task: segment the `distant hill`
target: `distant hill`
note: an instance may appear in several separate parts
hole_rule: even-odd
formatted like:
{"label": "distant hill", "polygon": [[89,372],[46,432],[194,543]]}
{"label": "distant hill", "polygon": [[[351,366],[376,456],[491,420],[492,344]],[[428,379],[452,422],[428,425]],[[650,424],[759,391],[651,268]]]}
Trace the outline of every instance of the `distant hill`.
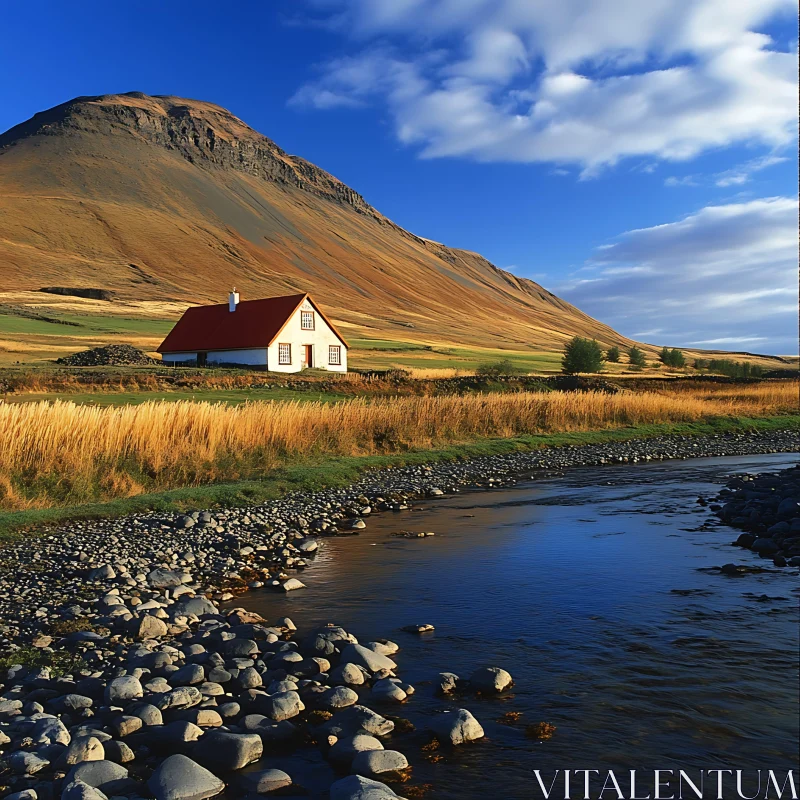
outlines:
{"label": "distant hill", "polygon": [[574,333],[595,337],[605,344],[628,344],[626,339],[535,283],[501,270],[479,255],[417,237],[393,223],[342,182],[306,160],[289,154],[222,108],[208,102],[133,93],[79,98],[38,114],[0,136],[0,282],[9,292],[63,286],[99,289],[120,300],[171,301],[182,303],[222,302],[234,284],[246,299],[309,290],[348,329],[368,336],[458,342],[495,347],[553,349]]}

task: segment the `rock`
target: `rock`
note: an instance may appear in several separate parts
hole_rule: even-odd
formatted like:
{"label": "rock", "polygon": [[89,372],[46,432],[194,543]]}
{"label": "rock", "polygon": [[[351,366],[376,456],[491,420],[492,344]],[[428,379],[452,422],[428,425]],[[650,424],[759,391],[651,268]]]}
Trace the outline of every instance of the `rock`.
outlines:
{"label": "rock", "polygon": [[250,792],[258,794],[264,794],[291,786],[293,781],[288,774],[278,769],[266,769],[261,771],[245,773],[240,777],[240,784],[244,790]]}
{"label": "rock", "polygon": [[225,784],[207,769],[184,755],[176,754],[168,758],[159,765],[146,784],[157,800],[204,800],[219,794],[225,789]]}
{"label": "rock", "polygon": [[78,780],[66,784],[62,790],[61,795],[61,800],[108,800],[107,795],[102,792],[98,789],[90,786],[82,781]]}
{"label": "rock", "polygon": [[216,615],[220,612],[217,606],[205,597],[200,596],[184,599],[172,606],[170,610],[173,618],[176,616],[192,616],[201,617],[205,615]]}
{"label": "rock", "polygon": [[169,683],[173,686],[180,686],[201,684],[205,679],[205,672],[202,666],[198,664],[188,664],[169,675]]}
{"label": "rock", "polygon": [[455,691],[460,680],[459,676],[450,672],[442,672],[437,676],[437,680],[435,682],[437,692],[441,694],[449,694]]}
{"label": "rock", "polygon": [[460,709],[454,712],[450,711],[436,715],[429,722],[428,727],[437,737],[441,741],[457,745],[482,738],[484,734],[482,726],[468,710]]}
{"label": "rock", "polygon": [[391,788],[385,784],[357,775],[351,775],[332,784],[330,788],[330,800],[396,800],[399,796],[395,794]]}
{"label": "rock", "polygon": [[295,691],[286,691],[270,695],[259,697],[257,701],[257,710],[265,715],[274,721],[278,722],[292,718],[296,716],[306,708],[301,700],[299,694]]}
{"label": "rock", "polygon": [[770,538],[760,538],[755,540],[750,548],[761,555],[771,555],[777,552],[779,549],[774,540]]}
{"label": "rock", "polygon": [[84,762],[105,760],[105,753],[103,745],[98,738],[91,736],[76,736],[72,740],[64,753],[59,760],[59,764],[65,766],[72,766]]}
{"label": "rock", "polygon": [[345,708],[358,703],[359,697],[355,691],[344,686],[339,686],[327,690],[316,696],[316,702],[322,707],[329,710],[335,710]]}
{"label": "rock", "polygon": [[370,778],[386,773],[395,773],[407,769],[409,765],[407,759],[402,753],[392,750],[374,750],[359,752],[353,760],[351,767],[353,773]]}
{"label": "rock", "polygon": [[153,588],[162,589],[180,586],[183,582],[181,574],[168,570],[158,568],[151,571],[147,576],[147,584]]}
{"label": "rock", "polygon": [[388,657],[375,652],[367,648],[357,644],[348,644],[341,653],[340,664],[351,663],[363,667],[373,673],[380,672],[384,670],[388,670],[392,671],[396,668],[396,664]]}
{"label": "rock", "polygon": [[374,736],[385,736],[392,732],[395,726],[393,722],[363,705],[355,705],[336,713],[332,719],[326,724],[326,729],[330,730],[335,729],[344,733],[342,735],[353,735],[361,729]]}
{"label": "rock", "polygon": [[248,667],[241,671],[237,677],[237,680],[240,686],[244,689],[256,688],[262,686],[262,677],[254,667]]}
{"label": "rock", "polygon": [[472,673],[469,680],[470,686],[474,690],[486,693],[499,693],[511,687],[513,683],[512,677],[507,671],[497,667],[487,667],[479,669]]}
{"label": "rock", "polygon": [[331,761],[338,764],[349,766],[357,754],[361,752],[375,750],[383,750],[383,745],[378,739],[366,733],[361,732],[348,737],[340,738],[330,749],[328,756]]}
{"label": "rock", "polygon": [[151,639],[157,639],[166,635],[168,630],[164,621],[150,614],[145,614],[140,617],[132,619],[129,626],[129,632],[135,638],[140,640]]}
{"label": "rock", "polygon": [[68,745],[71,740],[70,734],[60,719],[51,716],[47,716],[36,720],[29,735],[33,743],[45,745],[56,744]]}
{"label": "rock", "polygon": [[363,685],[365,681],[365,676],[362,668],[352,663],[344,663],[333,668],[329,673],[329,679],[331,683],[345,685]]}
{"label": "rock", "polygon": [[115,740],[110,740],[104,743],[104,748],[105,758],[116,763],[121,764],[129,763],[135,759],[135,755],[129,745],[124,742]]}
{"label": "rock", "polygon": [[390,679],[386,678],[375,682],[371,693],[374,699],[378,701],[404,702],[407,698],[407,693],[397,684]]}
{"label": "rock", "polygon": [[306,588],[302,582],[295,578],[290,578],[290,579],[282,583],[279,588],[286,592],[293,591],[299,589]]}
{"label": "rock", "polygon": [[155,726],[163,724],[163,719],[161,711],[154,705],[147,703],[141,703],[134,706],[129,709],[129,713],[134,716],[140,718],[145,726]]}
{"label": "rock", "polygon": [[240,733],[234,733],[222,731],[210,731],[203,736],[201,740],[194,748],[193,755],[199,762],[223,771],[230,771],[237,770],[259,759],[263,752],[263,745],[260,736],[256,734]]}
{"label": "rock", "polygon": [[179,687],[158,697],[156,701],[157,707],[162,711],[170,709],[182,709],[191,707],[197,705],[203,701],[203,696],[198,688],[191,686]]}
{"label": "rock", "polygon": [[27,789],[6,795],[5,796],[4,800],[37,800],[37,792],[33,789]]}
{"label": "rock", "polygon": [[49,766],[49,760],[40,756],[33,752],[25,751],[17,751],[8,756],[6,760],[11,771],[17,774],[26,775],[32,775]]}
{"label": "rock", "polygon": [[120,765],[108,760],[98,760],[80,763],[71,770],[66,778],[66,782],[80,781],[107,794],[111,791],[112,795],[116,786],[128,778],[128,770]]}
{"label": "rock", "polygon": [[130,675],[115,678],[109,683],[105,690],[105,700],[107,704],[115,706],[122,705],[129,701],[143,697],[143,688],[139,678]]}
{"label": "rock", "polygon": [[417,624],[405,626],[401,629],[406,632],[418,634],[434,631],[435,627],[431,624],[427,623]]}

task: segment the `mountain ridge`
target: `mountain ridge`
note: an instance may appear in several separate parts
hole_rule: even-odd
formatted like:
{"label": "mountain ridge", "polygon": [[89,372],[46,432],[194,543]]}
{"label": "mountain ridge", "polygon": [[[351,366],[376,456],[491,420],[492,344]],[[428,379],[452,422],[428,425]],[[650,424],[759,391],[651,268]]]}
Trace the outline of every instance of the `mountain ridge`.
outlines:
{"label": "mountain ridge", "polygon": [[300,156],[293,156],[222,107],[199,100],[132,93],[79,97],[39,113],[0,135],[0,279],[17,289],[32,289],[65,282],[108,288],[125,296],[193,302],[216,300],[234,282],[250,297],[309,290],[349,325],[385,333],[402,326],[443,340],[554,347],[572,334],[594,335],[605,344],[628,344],[628,340],[529,279],[504,271],[480,255],[416,236],[383,215],[347,184]]}

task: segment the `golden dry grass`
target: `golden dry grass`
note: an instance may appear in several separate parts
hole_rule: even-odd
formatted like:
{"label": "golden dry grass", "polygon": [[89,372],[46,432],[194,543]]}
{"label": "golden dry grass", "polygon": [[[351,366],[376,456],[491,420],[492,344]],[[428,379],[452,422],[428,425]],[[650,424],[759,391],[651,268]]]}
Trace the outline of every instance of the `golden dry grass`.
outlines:
{"label": "golden dry grass", "polygon": [[202,402],[154,402],[118,407],[94,407],[59,401],[52,403],[0,404],[0,508],[22,508],[52,503],[60,494],[85,494],[105,498],[136,495],[147,488],[169,488],[257,474],[295,458],[316,455],[364,455],[434,447],[486,437],[511,437],[525,434],[595,430],[643,424],[689,422],[712,416],[761,416],[797,410],[798,382],[687,391],[671,395],[655,393],[526,393],[352,400],[336,404],[312,402],[250,402],[239,406]]}

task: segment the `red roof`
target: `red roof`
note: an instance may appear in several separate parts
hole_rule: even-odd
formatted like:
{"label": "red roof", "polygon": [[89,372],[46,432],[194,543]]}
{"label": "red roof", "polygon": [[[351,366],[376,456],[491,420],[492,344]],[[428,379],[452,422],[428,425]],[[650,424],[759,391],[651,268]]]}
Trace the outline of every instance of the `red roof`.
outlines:
{"label": "red roof", "polygon": [[303,301],[308,298],[318,313],[347,348],[348,344],[307,293],[294,295],[239,302],[234,312],[230,311],[227,303],[216,305],[189,307],[156,351],[160,353],[188,352],[243,349],[269,347]]}

